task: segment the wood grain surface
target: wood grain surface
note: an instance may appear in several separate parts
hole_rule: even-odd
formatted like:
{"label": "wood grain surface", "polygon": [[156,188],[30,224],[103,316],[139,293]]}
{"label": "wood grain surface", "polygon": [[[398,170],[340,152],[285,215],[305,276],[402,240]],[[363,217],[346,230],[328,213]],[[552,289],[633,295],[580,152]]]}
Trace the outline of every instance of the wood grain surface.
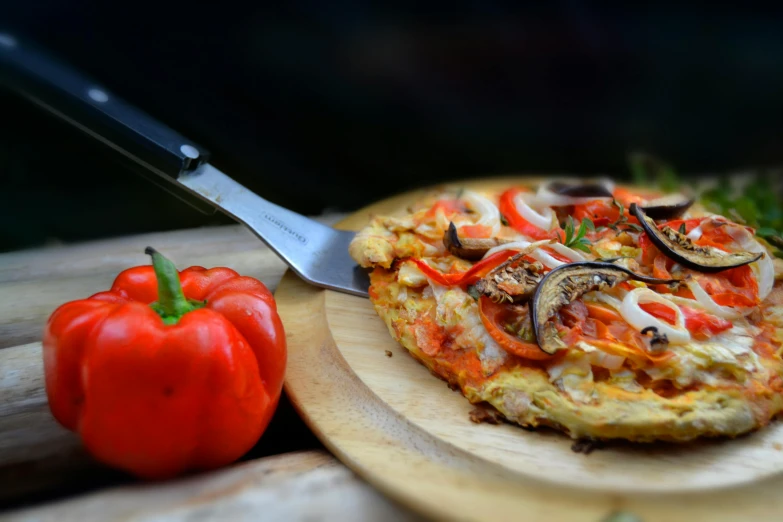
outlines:
{"label": "wood grain surface", "polygon": [[[572,440],[551,430],[530,432],[511,425],[472,424],[469,419],[470,404],[410,357],[391,337],[368,300],[316,289],[287,274],[275,294],[281,315],[289,328],[290,359],[285,389],[305,419],[330,450],[363,477],[390,496],[430,517],[466,520],[516,520],[523,512],[530,520],[599,521],[618,511],[631,512],[646,522],[764,520],[780,520],[783,500],[778,492],[783,486],[783,426],[778,422],[756,433],[736,439],[683,445],[667,444],[646,445],[614,444],[585,456],[570,451]],[[340,226],[358,230],[371,214],[398,214],[421,192],[373,205],[342,222]],[[460,184],[479,188],[484,184]]]}
{"label": "wood grain surface", "polygon": [[[304,451],[245,461],[224,469],[160,483],[141,484],[95,463],[83,450],[77,436],[60,427],[49,413],[44,387],[40,338],[44,323],[57,305],[108,288],[116,274],[125,268],[150,262],[143,251],[147,245],[154,246],[179,265],[226,266],[259,279],[274,290],[287,267],[244,227],[230,226],[143,235],[79,244],[0,254],[0,465],[0,507],[13,504],[18,498],[33,498],[41,503],[0,513],[0,520],[190,520],[194,519],[249,520],[412,520],[417,518],[380,495],[324,451]],[[269,428],[285,434],[287,419],[276,418]],[[47,500],[51,491],[63,491],[55,501]],[[333,223],[339,216],[320,217],[321,222]],[[89,493],[79,493],[89,485]]]}
{"label": "wood grain surface", "polygon": [[374,490],[324,451],[310,451],[283,455],[242,463],[220,470],[163,484],[139,484],[127,485],[0,515],[0,520],[34,520],[38,522],[77,522],[89,520],[141,520],[150,521],[223,520],[239,521],[247,520],[294,521],[300,520],[391,521],[418,520],[417,516],[401,510]]}

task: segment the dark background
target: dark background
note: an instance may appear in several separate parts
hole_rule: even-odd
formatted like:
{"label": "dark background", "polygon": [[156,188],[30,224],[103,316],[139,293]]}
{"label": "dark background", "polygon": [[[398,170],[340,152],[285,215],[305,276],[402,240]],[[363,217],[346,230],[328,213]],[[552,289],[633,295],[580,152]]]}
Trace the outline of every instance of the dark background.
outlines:
{"label": "dark background", "polygon": [[[272,8],[230,0],[204,3],[165,2],[48,1],[2,2],[0,28],[31,39],[99,80],[110,89],[212,151],[214,163],[260,195],[304,213],[317,213],[327,209],[352,210],[397,191],[442,180],[510,172],[606,173],[626,177],[625,153],[638,148],[663,156],[685,172],[702,172],[780,163],[783,147],[783,17],[780,12],[753,12],[743,7],[634,4],[612,9],[591,2],[567,1],[545,3],[546,7],[489,1],[451,2],[448,8],[421,8],[419,2],[293,1]],[[100,147],[9,93],[0,92],[0,251],[33,246],[52,240],[68,241],[228,222],[222,215],[203,216],[115,162]]]}

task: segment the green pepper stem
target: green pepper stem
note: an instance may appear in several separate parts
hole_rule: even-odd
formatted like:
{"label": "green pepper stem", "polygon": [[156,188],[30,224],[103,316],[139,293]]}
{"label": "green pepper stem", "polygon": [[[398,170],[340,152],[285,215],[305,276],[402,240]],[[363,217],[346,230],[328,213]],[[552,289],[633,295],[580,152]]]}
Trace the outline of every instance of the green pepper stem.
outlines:
{"label": "green pepper stem", "polygon": [[178,272],[174,264],[152,247],[147,247],[144,253],[151,256],[152,262],[158,285],[158,302],[151,305],[155,311],[161,315],[166,322],[176,322],[183,315],[195,308],[184,295],[181,285]]}

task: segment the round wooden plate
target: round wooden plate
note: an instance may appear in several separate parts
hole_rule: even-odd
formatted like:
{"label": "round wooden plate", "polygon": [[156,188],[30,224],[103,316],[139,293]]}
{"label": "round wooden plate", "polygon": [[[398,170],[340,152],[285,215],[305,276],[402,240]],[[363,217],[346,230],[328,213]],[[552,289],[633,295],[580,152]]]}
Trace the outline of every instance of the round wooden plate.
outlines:
{"label": "round wooden plate", "polygon": [[[768,520],[783,520],[783,426],[777,422],[755,433],[734,440],[706,441],[682,445],[670,444],[640,445],[617,443],[587,455],[572,452],[572,439],[552,430],[528,431],[509,424],[474,424],[468,418],[474,406],[411,357],[391,336],[369,300],[311,287],[288,272],[275,294],[287,333],[289,351],[286,390],[308,425],[337,457],[381,491],[422,514],[439,519],[470,520],[496,520],[601,521],[618,512],[629,512],[646,522]],[[363,209],[341,222],[340,228],[359,230],[373,214],[399,214],[425,191],[397,196]],[[450,187],[490,188],[521,181],[520,177],[456,183]]]}

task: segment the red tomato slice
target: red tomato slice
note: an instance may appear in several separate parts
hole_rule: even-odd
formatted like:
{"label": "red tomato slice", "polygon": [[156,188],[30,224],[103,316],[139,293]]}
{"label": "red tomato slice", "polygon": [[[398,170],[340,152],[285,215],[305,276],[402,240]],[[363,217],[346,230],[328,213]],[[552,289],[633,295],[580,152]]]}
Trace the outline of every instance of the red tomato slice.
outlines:
{"label": "red tomato slice", "polygon": [[555,231],[549,231],[538,227],[530,223],[521,216],[517,210],[514,200],[515,196],[523,191],[518,188],[513,188],[506,191],[501,195],[499,203],[499,212],[503,215],[510,226],[522,234],[535,240],[547,239],[556,237]]}
{"label": "red tomato slice", "polygon": [[616,187],[613,193],[614,198],[618,201],[623,204],[624,207],[629,207],[631,203],[635,203],[640,204],[644,203],[651,198],[658,197],[658,195],[649,196],[646,198],[634,193],[628,189],[620,187]]}
{"label": "red tomato slice", "polygon": [[459,236],[463,237],[474,238],[488,238],[492,236],[492,228],[488,226],[482,225],[466,225],[460,227],[458,231]]}
{"label": "red tomato slice", "polygon": [[758,284],[750,266],[746,265],[715,274],[699,276],[698,282],[717,304],[722,306],[745,307],[755,306],[759,303]]}
{"label": "red tomato slice", "polygon": [[[704,340],[729,329],[732,327],[732,322],[693,308],[683,306],[680,307],[685,319],[685,325],[693,337],[700,340]],[[676,318],[676,314],[674,310],[660,303],[644,303],[639,306],[652,315],[671,324],[675,324]]]}
{"label": "red tomato slice", "polygon": [[687,220],[679,219],[668,221],[662,224],[661,227],[668,226],[678,232],[682,224],[685,224],[685,234],[690,233],[694,228],[698,227],[704,218],[693,218]]}
{"label": "red tomato slice", "polygon": [[614,321],[624,321],[621,315],[613,309],[605,305],[594,303],[585,303],[589,317],[593,318],[604,323],[608,324]]}
{"label": "red tomato slice", "polygon": [[574,205],[571,215],[577,223],[581,222],[584,218],[590,219],[596,227],[603,226],[613,223],[619,219],[619,209],[609,201],[601,200],[595,200],[584,204]]}
{"label": "red tomato slice", "polygon": [[440,211],[442,211],[446,217],[465,210],[465,206],[459,200],[453,199],[443,199],[437,201],[424,215],[428,217],[433,217]]}
{"label": "red tomato slice", "polygon": [[544,352],[537,344],[526,342],[517,337],[507,332],[501,325],[504,318],[509,312],[508,306],[500,304],[494,302],[486,296],[482,296],[479,301],[479,309],[482,322],[487,331],[490,335],[504,350],[513,355],[523,358],[533,360],[541,360],[550,359],[555,357]]}

